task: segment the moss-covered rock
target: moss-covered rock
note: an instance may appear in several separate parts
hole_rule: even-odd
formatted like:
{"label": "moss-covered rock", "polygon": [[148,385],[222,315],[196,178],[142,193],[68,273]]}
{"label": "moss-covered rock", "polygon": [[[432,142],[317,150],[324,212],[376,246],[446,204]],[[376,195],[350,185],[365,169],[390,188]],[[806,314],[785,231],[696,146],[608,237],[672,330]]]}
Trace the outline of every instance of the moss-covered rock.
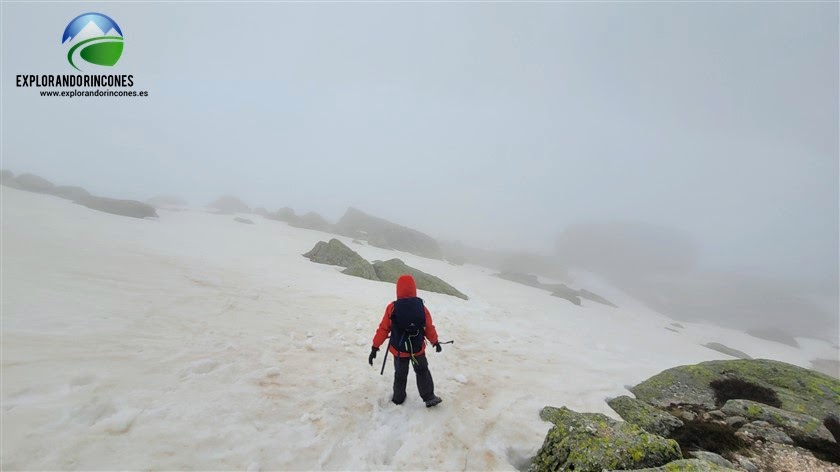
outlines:
{"label": "moss-covered rock", "polygon": [[408,274],[415,278],[417,289],[451,295],[468,301],[468,297],[444,281],[439,278],[416,269],[407,265],[401,259],[392,259],[387,261],[375,261],[373,265],[377,278],[382,281],[396,283],[397,279],[404,274]]}
{"label": "moss-covered rock", "polygon": [[708,411],[716,408],[716,399],[714,391],[710,385],[712,381],[730,378],[736,378],[771,389],[777,394],[782,409],[787,411],[806,414],[822,420],[832,412],[840,411],[840,381],[824,374],[781,362],[769,360],[756,359],[754,360],[731,360],[703,362],[699,364],[676,367],[662,372],[631,388],[636,398],[661,408],[665,408],[673,404],[686,404],[695,405]]}
{"label": "moss-covered rock", "polygon": [[142,202],[131,200],[123,200],[92,196],[86,196],[75,201],[75,202],[91,209],[117,215],[137,218],[158,217],[154,208]]}
{"label": "moss-covered rock", "polygon": [[546,407],[540,413],[540,417],[555,424],[546,436],[544,443],[531,465],[531,472],[543,471],[572,470],[579,472],[600,472],[605,469],[631,470],[647,467],[657,467],[682,458],[678,444],[674,441],[647,432],[633,424],[615,421],[605,415],[594,413],[578,413],[564,407],[560,408]]}
{"label": "moss-covered rock", "polygon": [[607,401],[610,407],[618,413],[623,419],[629,423],[634,424],[651,433],[667,437],[676,429],[683,426],[683,422],[674,416],[652,406],[646,403],[628,396],[621,396]]}
{"label": "moss-covered rock", "polygon": [[639,469],[634,469],[634,472],[730,472],[738,469],[725,467],[705,460],[697,459],[683,459],[671,462],[663,466],[659,467]]}
{"label": "moss-covered rock", "polygon": [[369,264],[364,258],[337,239],[333,238],[328,243],[321,241],[316,244],[313,249],[303,255],[313,262],[350,268],[359,265]]}
{"label": "moss-covered rock", "polygon": [[329,222],[319,214],[314,212],[309,212],[301,216],[287,220],[290,226],[321,231],[329,231],[331,226]]}
{"label": "moss-covered rock", "polygon": [[375,270],[372,264],[371,264],[365,260],[365,261],[359,263],[342,271],[343,274],[359,277],[371,280],[378,281],[379,279],[376,274]]}
{"label": "moss-covered rock", "polygon": [[729,416],[740,416],[753,421],[763,421],[780,428],[795,441],[810,443],[816,441],[823,441],[834,442],[834,437],[824,425],[822,421],[811,416],[799,413],[795,413],[748,400],[729,400],[720,410]]}

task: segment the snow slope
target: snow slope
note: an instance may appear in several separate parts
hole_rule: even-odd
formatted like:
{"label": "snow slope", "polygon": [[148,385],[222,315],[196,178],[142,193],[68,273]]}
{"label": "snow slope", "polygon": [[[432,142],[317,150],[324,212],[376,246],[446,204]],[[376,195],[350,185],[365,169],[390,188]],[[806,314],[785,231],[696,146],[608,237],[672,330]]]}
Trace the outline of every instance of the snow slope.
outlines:
{"label": "snow slope", "polygon": [[407,402],[400,407],[389,403],[393,364],[380,377],[381,353],[372,368],[367,364],[370,342],[386,304],[394,298],[394,285],[341,275],[340,268],[311,263],[300,255],[331,235],[254,217],[255,226],[233,222],[233,215],[161,210],[159,220],[139,220],[94,211],[61,199],[2,187],[2,469],[393,470],[512,470],[537,451],[549,427],[537,415],[546,404],[615,415],[602,400],[626,393],[625,387],[675,365],[729,357],[699,345],[714,340],[759,357],[773,358],[804,366],[815,357],[837,358],[837,351],[825,343],[808,341],[799,350],[718,327],[688,324],[677,333],[663,329],[673,321],[613,292],[602,293],[623,308],[616,309],[591,303],[578,307],[542,291],[496,278],[489,269],[447,263],[343,241],[370,260],[399,257],[411,265],[442,278],[471,297],[469,301],[422,291],[442,339],[456,339],[440,353],[428,353],[441,406],[426,410],[410,375]]}

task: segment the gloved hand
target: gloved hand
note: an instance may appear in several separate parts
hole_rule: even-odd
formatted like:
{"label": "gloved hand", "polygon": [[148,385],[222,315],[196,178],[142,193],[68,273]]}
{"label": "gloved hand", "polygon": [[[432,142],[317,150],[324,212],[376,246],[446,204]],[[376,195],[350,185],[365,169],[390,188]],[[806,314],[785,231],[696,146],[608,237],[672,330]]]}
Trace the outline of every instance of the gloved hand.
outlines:
{"label": "gloved hand", "polygon": [[441,347],[440,343],[436,343],[432,346],[434,346],[437,353],[440,353],[442,351],[442,347]]}
{"label": "gloved hand", "polygon": [[372,347],[371,350],[371,352],[369,356],[369,363],[372,367],[373,363],[373,359],[377,356],[376,355],[379,349],[376,347]]}

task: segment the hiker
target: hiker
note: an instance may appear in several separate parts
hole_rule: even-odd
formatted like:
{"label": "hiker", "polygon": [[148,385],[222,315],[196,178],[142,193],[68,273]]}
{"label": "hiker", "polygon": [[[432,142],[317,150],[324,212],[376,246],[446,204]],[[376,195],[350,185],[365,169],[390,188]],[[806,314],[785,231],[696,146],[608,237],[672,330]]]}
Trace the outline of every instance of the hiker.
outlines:
{"label": "hiker", "polygon": [[442,351],[436,330],[432,322],[431,315],[424,305],[423,300],[417,297],[415,280],[409,275],[403,275],[398,278],[396,288],[397,300],[388,305],[373,339],[369,362],[371,366],[380,346],[390,334],[389,351],[394,357],[395,372],[392,401],[399,406],[406,399],[406,387],[409,365],[412,364],[415,373],[418,391],[426,406],[431,407],[440,403],[442,399],[434,394],[434,385],[425,354],[425,338],[429,340],[438,352]]}

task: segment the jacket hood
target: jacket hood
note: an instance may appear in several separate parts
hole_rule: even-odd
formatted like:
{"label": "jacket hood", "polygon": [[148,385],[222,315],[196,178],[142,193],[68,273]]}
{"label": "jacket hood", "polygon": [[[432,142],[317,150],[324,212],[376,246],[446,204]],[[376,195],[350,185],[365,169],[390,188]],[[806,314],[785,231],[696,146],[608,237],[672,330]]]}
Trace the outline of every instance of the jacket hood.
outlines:
{"label": "jacket hood", "polygon": [[397,299],[408,298],[412,298],[417,296],[416,287],[415,281],[411,275],[403,275],[399,277],[396,286]]}

